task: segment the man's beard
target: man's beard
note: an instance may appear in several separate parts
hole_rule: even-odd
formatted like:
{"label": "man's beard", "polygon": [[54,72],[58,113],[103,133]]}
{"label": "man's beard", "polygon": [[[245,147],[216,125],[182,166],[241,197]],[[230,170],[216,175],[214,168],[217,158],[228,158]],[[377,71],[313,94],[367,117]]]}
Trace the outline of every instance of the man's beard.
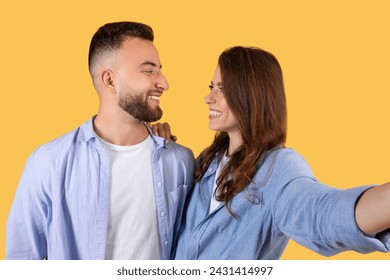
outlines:
{"label": "man's beard", "polygon": [[[119,99],[119,106],[125,111],[135,118],[141,121],[146,122],[151,122],[158,121],[162,116],[163,112],[160,107],[153,109],[149,107],[146,100],[141,96],[137,94],[131,94],[127,90],[126,95],[120,94]],[[149,96],[153,91],[148,91],[145,96]]]}

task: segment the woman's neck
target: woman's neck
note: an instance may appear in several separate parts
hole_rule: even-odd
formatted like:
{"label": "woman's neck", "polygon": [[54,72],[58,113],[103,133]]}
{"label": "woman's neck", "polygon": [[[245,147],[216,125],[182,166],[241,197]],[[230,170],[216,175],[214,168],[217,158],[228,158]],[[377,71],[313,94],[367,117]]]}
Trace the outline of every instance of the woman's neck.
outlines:
{"label": "woman's neck", "polygon": [[241,146],[242,142],[242,140],[241,133],[238,131],[234,131],[236,132],[230,132],[228,133],[229,137],[229,146],[227,152],[227,156],[229,156],[234,153],[237,149],[237,148]]}

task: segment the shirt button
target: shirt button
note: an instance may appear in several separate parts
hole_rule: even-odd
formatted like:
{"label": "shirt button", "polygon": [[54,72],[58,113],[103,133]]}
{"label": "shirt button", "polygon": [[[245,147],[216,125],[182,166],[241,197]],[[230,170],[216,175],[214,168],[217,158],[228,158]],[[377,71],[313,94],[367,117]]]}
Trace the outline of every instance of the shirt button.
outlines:
{"label": "shirt button", "polygon": [[165,212],[161,212],[160,215],[163,217],[165,217],[166,213]]}
{"label": "shirt button", "polygon": [[161,182],[158,182],[157,185],[159,187],[161,187],[162,183],[161,185]]}
{"label": "shirt button", "polygon": [[198,235],[196,234],[192,237],[195,239],[199,238],[198,237]]}
{"label": "shirt button", "polygon": [[166,241],[165,240],[164,245],[167,245],[168,243],[168,241]]}

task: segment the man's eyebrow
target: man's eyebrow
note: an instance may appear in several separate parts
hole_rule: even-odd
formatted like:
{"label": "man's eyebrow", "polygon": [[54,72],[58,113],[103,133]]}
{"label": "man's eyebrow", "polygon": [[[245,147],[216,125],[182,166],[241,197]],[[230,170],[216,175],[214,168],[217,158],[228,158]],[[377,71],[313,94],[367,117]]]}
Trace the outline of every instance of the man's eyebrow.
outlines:
{"label": "man's eyebrow", "polygon": [[[140,66],[140,67],[145,66],[150,66],[157,67],[159,66],[155,63],[150,61],[147,61],[143,62]],[[162,65],[159,65],[160,70],[162,67]]]}

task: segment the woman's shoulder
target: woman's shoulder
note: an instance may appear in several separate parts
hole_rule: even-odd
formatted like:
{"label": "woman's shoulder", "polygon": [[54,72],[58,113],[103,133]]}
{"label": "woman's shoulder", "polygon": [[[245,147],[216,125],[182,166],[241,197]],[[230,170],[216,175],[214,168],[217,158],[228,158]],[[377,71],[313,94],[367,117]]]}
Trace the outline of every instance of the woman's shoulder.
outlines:
{"label": "woman's shoulder", "polygon": [[295,150],[291,148],[286,148],[278,148],[268,151],[266,157],[264,161],[265,165],[272,166],[273,171],[272,173],[276,176],[281,177],[299,177],[301,176],[314,177],[313,173],[309,165],[302,155],[301,155]]}
{"label": "woman's shoulder", "polygon": [[295,149],[282,147],[283,148],[276,148],[269,151],[268,150],[269,155],[274,156],[279,163],[286,164],[293,163],[306,162],[306,161],[302,155],[298,153]]}

